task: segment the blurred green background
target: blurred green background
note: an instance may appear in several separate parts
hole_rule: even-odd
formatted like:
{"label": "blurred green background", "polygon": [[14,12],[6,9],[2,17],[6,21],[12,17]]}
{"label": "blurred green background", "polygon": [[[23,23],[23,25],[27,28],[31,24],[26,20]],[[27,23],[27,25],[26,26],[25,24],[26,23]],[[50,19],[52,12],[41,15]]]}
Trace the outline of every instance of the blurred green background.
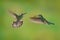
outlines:
{"label": "blurred green background", "polygon": [[[60,40],[60,0],[0,0],[0,40]],[[10,10],[18,14],[26,12],[27,13],[24,17],[23,19],[24,23],[20,28],[13,28],[11,24],[12,24],[12,22],[16,19],[11,15],[9,14],[8,10]],[[29,17],[36,15],[39,15],[37,14],[42,14],[47,20],[52,22],[56,24],[54,25],[41,24],[37,24],[30,21]]]}

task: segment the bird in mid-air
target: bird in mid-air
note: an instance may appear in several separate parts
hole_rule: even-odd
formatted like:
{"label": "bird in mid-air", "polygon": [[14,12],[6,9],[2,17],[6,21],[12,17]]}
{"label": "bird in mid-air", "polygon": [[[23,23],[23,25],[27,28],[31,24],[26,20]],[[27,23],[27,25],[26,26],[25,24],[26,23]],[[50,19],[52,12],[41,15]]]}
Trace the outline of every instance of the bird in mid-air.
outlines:
{"label": "bird in mid-air", "polygon": [[47,25],[51,24],[54,25],[54,23],[47,21],[42,15],[38,15],[36,18],[36,16],[30,17],[30,18],[32,22],[40,23],[49,24]]}
{"label": "bird in mid-air", "polygon": [[19,15],[18,15],[15,13],[9,10],[9,14],[10,13],[15,16],[17,20],[15,22],[14,20],[12,26],[14,27],[18,27],[22,26],[23,22],[22,20],[23,16],[27,13],[23,13]]}

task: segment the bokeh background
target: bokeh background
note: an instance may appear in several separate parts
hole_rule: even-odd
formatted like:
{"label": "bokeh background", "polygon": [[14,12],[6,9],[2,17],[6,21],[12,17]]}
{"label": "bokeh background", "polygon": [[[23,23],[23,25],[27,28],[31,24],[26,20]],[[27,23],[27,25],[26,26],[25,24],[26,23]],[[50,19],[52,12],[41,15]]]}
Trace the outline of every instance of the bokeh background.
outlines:
{"label": "bokeh background", "polygon": [[[0,0],[0,40],[60,40],[60,0]],[[17,14],[23,13],[27,13],[22,20],[24,21],[24,23],[21,27],[17,28],[13,28],[11,24],[12,24],[12,22],[16,19],[11,15],[9,14],[8,10],[10,10],[16,13]],[[42,14],[47,20],[52,22],[56,24],[54,25],[40,24],[38,24],[31,22],[29,17],[36,15],[39,15],[37,14]]]}

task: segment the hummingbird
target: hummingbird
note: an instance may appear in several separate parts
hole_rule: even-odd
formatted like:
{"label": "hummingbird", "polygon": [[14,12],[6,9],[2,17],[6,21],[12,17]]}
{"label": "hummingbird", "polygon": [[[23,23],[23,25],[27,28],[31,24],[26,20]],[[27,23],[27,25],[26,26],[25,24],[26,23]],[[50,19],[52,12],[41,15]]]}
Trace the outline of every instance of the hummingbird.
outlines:
{"label": "hummingbird", "polygon": [[55,24],[46,20],[42,15],[38,15],[37,18],[35,15],[34,17],[30,17],[30,19],[36,22],[36,20],[39,24],[41,22],[46,24],[51,25],[49,24],[55,25]]}
{"label": "hummingbird", "polygon": [[9,10],[9,14],[10,13],[16,17],[16,21],[13,21],[12,27],[13,26],[14,27],[18,27],[22,26],[23,22],[22,20],[23,16],[27,13],[22,13],[19,15],[18,15],[15,13]]}

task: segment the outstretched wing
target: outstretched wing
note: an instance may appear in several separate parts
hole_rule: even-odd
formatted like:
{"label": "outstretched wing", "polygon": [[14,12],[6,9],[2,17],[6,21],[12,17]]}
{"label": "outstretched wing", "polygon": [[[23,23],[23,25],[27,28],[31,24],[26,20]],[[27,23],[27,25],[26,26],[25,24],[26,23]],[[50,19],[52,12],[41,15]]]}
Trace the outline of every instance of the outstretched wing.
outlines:
{"label": "outstretched wing", "polygon": [[27,13],[22,13],[18,16],[22,16],[26,14]]}
{"label": "outstretched wing", "polygon": [[11,11],[8,11],[12,14],[17,18],[19,16],[17,14]]}

